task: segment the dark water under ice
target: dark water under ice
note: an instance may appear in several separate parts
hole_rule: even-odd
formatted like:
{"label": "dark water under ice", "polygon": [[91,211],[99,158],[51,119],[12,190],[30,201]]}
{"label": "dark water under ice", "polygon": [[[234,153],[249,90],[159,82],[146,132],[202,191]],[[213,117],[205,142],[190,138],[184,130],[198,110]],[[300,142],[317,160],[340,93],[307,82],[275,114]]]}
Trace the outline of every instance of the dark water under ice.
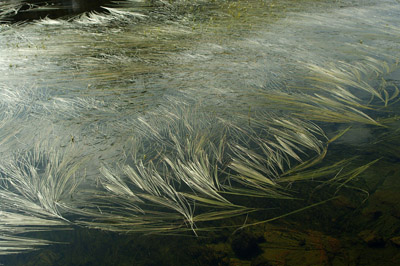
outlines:
{"label": "dark water under ice", "polygon": [[79,0],[45,0],[47,1],[39,0],[10,0],[6,1],[1,1],[0,10],[3,14],[2,21],[7,22],[29,21],[46,18],[55,18],[71,16],[85,12],[96,11],[100,12],[105,10],[101,7],[112,5],[113,1],[107,0],[95,0],[91,1]]}
{"label": "dark water under ice", "polygon": [[[130,146],[135,147],[143,161],[157,154],[172,156],[171,150],[151,150],[159,147],[141,121],[146,121],[166,139],[168,128],[195,135],[199,132],[220,132],[207,123],[195,123],[206,115],[217,115],[248,131],[235,141],[255,152],[261,153],[260,148],[246,139],[247,134],[267,134],[263,127],[254,125],[258,112],[279,118],[292,117],[314,121],[330,138],[352,126],[342,137],[329,144],[326,155],[320,164],[310,167],[311,172],[344,161],[350,162],[323,178],[310,178],[285,184],[286,188],[296,199],[277,199],[232,195],[226,196],[230,201],[255,208],[259,211],[226,219],[196,223],[198,237],[190,230],[152,234],[148,232],[114,232],[112,224],[96,224],[103,230],[89,229],[79,221],[100,220],[98,216],[88,219],[78,213],[69,214],[70,225],[42,232],[22,232],[16,236],[50,240],[56,243],[19,254],[0,255],[0,265],[313,265],[400,265],[400,235],[400,165],[399,102],[395,92],[400,83],[398,60],[400,56],[400,3],[396,1],[253,1],[115,1],[101,13],[71,14],[72,2],[60,7],[49,18],[22,23],[0,25],[0,112],[0,154],[2,167],[30,150],[42,149],[50,153],[73,149],[74,161],[89,156],[89,161],[82,160],[86,177],[80,192],[67,197],[85,198],[85,193],[95,193],[92,183],[100,173],[100,166],[135,161],[124,156]],[[310,96],[321,93],[317,90],[335,85],[312,64],[335,76],[338,85],[352,66],[362,72],[357,84],[369,84],[374,88],[386,88],[389,96],[380,99],[352,84],[344,88],[368,108],[359,107],[363,114],[352,121],[321,117],[305,105],[270,100],[285,91],[285,102],[293,95],[307,103],[314,101],[322,114],[332,109],[347,116],[358,112],[348,107],[340,109],[334,104],[320,102]],[[344,185],[326,180],[375,162]],[[28,19],[43,18],[42,11],[21,12],[16,16],[4,15],[4,20],[18,20],[26,14]],[[192,129],[184,131],[169,124],[170,117],[184,117]],[[14,228],[3,221],[0,225],[0,236],[9,235]],[[296,212],[283,218],[237,230],[241,226],[279,217],[291,212]],[[315,155],[311,150],[304,149],[304,161]],[[133,135],[144,142],[140,145],[129,142]],[[323,204],[297,212],[295,211],[328,200]],[[154,204],[148,208],[154,212],[160,209]],[[9,6],[0,1],[1,12]],[[0,207],[0,215],[11,210]],[[375,120],[376,124],[363,119],[367,116]],[[200,204],[195,207],[200,211],[207,208]],[[321,96],[336,98],[324,91]],[[37,167],[44,169],[46,158]],[[297,165],[296,159],[291,158],[290,163]],[[0,189],[5,191],[8,187],[3,184]]]}

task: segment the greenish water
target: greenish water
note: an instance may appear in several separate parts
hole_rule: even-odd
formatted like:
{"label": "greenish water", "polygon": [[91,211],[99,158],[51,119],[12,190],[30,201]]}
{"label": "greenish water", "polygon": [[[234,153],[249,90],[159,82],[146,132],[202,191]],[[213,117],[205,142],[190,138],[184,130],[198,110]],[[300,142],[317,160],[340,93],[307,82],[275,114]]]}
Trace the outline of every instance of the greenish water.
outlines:
{"label": "greenish water", "polygon": [[115,4],[104,13],[88,13],[77,16],[0,25],[0,200],[0,263],[7,265],[375,265],[379,259],[384,265],[399,265],[400,209],[397,193],[399,186],[399,106],[400,7],[398,1],[253,1],[125,1]]}

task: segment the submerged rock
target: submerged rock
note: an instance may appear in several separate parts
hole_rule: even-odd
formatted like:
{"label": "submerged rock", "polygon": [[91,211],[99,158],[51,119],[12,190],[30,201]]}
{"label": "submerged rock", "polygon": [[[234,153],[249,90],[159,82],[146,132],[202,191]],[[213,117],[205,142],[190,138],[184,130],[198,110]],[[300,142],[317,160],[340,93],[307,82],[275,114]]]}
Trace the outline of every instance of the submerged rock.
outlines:
{"label": "submerged rock", "polygon": [[258,244],[266,240],[262,237],[258,237],[255,235],[248,232],[242,232],[234,236],[231,243],[231,247],[234,252],[239,258],[248,259],[252,258],[260,254],[261,250]]}
{"label": "submerged rock", "polygon": [[385,246],[385,240],[375,232],[370,230],[365,230],[361,232],[357,235],[370,247],[381,247]]}
{"label": "submerged rock", "polygon": [[259,256],[252,260],[251,265],[252,266],[269,266],[273,265],[269,262],[269,260],[264,257],[260,255],[261,256]]}
{"label": "submerged rock", "polygon": [[394,237],[389,240],[395,245],[395,246],[400,247],[400,236],[396,236],[398,237]]}
{"label": "submerged rock", "polygon": [[193,246],[195,247],[190,247],[187,251],[191,256],[196,265],[203,265],[218,266],[222,266],[229,265],[229,258],[228,260],[227,255],[225,252],[216,250],[210,247],[205,247]]}

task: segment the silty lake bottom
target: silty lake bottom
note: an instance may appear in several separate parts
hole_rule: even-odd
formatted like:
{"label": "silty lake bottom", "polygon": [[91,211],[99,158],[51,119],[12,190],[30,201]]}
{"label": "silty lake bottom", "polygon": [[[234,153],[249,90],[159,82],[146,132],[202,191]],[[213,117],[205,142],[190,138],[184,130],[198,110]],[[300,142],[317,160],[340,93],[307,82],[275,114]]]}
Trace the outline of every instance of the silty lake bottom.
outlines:
{"label": "silty lake bottom", "polygon": [[0,1],[0,212],[0,264],[7,265],[400,265],[399,133],[400,37],[400,2],[393,0],[316,1],[310,0],[288,1],[134,1],[100,2],[105,7],[86,13],[79,13],[89,8],[85,1],[16,1]]}

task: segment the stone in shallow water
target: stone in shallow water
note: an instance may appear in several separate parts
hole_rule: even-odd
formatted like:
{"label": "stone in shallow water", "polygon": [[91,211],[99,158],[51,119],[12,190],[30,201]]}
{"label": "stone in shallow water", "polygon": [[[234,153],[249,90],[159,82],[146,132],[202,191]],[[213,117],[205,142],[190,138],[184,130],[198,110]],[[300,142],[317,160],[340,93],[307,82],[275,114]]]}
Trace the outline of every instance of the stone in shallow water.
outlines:
{"label": "stone in shallow water", "polygon": [[263,241],[265,241],[265,239],[256,236],[248,232],[242,232],[234,236],[231,243],[231,247],[234,252],[239,258],[248,259],[252,258],[260,254],[261,250],[258,244]]}
{"label": "stone in shallow water", "polygon": [[251,261],[251,266],[272,266],[271,262],[269,260],[262,256],[259,256],[257,257]]}
{"label": "stone in shallow water", "polygon": [[385,242],[384,239],[375,232],[370,230],[365,230],[361,232],[360,232],[358,236],[370,247],[381,247],[385,246]]}
{"label": "stone in shallow water", "polygon": [[395,245],[399,247],[400,247],[400,236],[396,236],[398,237],[394,237],[389,240]]}

